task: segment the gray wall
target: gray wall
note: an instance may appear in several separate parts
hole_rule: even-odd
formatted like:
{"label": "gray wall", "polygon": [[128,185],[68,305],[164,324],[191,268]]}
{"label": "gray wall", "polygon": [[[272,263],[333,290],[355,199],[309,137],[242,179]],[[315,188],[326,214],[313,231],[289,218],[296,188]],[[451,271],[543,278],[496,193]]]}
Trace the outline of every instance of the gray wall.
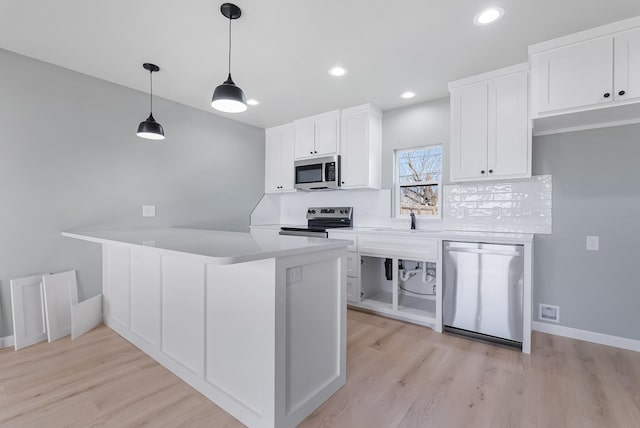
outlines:
{"label": "gray wall", "polygon": [[[565,326],[640,340],[640,277],[637,270],[640,266],[640,186],[640,169],[637,164],[640,159],[640,125],[634,125],[554,135],[534,138],[533,174],[553,174],[553,235],[536,235],[535,247],[534,292],[535,315],[537,319],[537,304],[541,302],[560,306],[560,323]],[[585,249],[587,235],[598,235],[600,239],[600,252],[592,252]]]}
{"label": "gray wall", "polygon": [[[534,269],[534,317],[537,321],[538,302],[553,304],[561,307],[560,325],[640,340],[640,319],[638,305],[640,301],[640,277],[634,269],[640,265],[638,245],[640,241],[640,169],[637,165],[640,158],[640,125],[561,134],[534,138],[533,149],[533,175],[553,174],[553,235],[536,235]],[[449,161],[449,103],[448,98],[383,112],[383,187],[388,188],[393,186],[393,150],[443,142],[443,161],[444,179],[448,181]],[[600,252],[590,252],[585,249],[587,235],[600,235]]]}
{"label": "gray wall", "polygon": [[[449,97],[438,100],[416,104],[409,106],[385,111],[383,115],[382,128],[382,188],[393,188],[394,150],[411,148],[429,145],[442,144],[443,150],[443,165],[444,171],[448,171],[449,159],[449,136],[450,130]],[[448,183],[448,172],[443,177],[443,182]]]}
{"label": "gray wall", "polygon": [[[136,125],[148,116],[148,94],[126,88],[5,51],[0,50],[0,250],[0,337],[12,334],[9,279],[29,275],[75,269],[79,272],[80,299],[99,293],[101,282],[101,254],[99,245],[61,238],[60,231],[88,227],[147,227],[182,226],[247,231],[250,213],[263,194],[264,172],[264,130],[160,99],[154,101],[154,115],[164,126],[167,137],[163,142],[143,140],[135,136]],[[142,204],[156,204],[157,218],[141,218]],[[145,72],[136,68],[131,73]]]}

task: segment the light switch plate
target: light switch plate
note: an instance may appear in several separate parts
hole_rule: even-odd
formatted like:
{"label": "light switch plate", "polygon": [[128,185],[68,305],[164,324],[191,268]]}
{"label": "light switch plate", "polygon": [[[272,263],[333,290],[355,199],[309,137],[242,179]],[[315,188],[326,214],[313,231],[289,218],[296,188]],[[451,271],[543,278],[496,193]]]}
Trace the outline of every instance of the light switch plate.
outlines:
{"label": "light switch plate", "polygon": [[145,217],[155,217],[156,215],[156,209],[155,205],[143,205],[142,210],[142,216]]}
{"label": "light switch plate", "polygon": [[586,249],[589,251],[599,251],[599,236],[587,236],[586,239]]}

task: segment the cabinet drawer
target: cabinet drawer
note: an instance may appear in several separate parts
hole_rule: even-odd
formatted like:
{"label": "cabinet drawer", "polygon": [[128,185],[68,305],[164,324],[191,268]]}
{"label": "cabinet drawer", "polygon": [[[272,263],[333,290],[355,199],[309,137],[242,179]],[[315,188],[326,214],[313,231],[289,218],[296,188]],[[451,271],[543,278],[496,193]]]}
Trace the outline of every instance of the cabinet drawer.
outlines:
{"label": "cabinet drawer", "polygon": [[438,247],[436,239],[423,239],[419,238],[411,239],[407,239],[391,237],[360,237],[358,245],[360,254],[366,254],[389,257],[412,257],[419,260],[433,262],[437,262],[438,254]]}
{"label": "cabinet drawer", "polygon": [[358,253],[348,252],[346,258],[346,264],[347,276],[357,278],[360,276],[360,257]]}

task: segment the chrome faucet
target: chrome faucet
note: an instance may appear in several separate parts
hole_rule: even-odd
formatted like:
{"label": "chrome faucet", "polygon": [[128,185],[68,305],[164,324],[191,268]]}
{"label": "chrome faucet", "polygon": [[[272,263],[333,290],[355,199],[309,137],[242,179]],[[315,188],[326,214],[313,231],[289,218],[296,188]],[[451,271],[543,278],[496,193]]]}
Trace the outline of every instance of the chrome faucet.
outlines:
{"label": "chrome faucet", "polygon": [[413,211],[410,212],[411,224],[411,230],[415,230],[416,228],[416,219],[415,215]]}

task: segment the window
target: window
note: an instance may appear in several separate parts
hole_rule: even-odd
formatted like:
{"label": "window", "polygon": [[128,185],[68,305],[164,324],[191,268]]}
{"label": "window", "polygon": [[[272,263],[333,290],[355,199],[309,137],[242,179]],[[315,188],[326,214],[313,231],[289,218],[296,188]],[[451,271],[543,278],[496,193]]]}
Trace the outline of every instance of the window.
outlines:
{"label": "window", "polygon": [[411,212],[418,216],[440,218],[440,194],[442,175],[442,151],[441,146],[429,146],[405,150],[398,150],[395,154],[395,186],[396,216],[409,216]]}

